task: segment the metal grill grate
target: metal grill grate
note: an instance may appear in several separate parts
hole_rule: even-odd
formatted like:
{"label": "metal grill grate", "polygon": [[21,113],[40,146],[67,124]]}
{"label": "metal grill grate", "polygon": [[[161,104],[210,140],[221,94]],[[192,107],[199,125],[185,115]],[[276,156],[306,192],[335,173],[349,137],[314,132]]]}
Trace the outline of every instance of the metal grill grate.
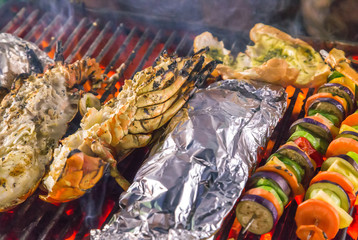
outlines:
{"label": "metal grill grate", "polygon": [[[105,74],[112,74],[114,70],[119,67],[120,81],[131,77],[138,71],[153,64],[156,58],[165,50],[184,56],[192,53],[192,41],[195,35],[201,32],[191,32],[178,29],[159,28],[130,21],[106,21],[104,17],[92,18],[91,16],[66,18],[60,15],[54,16],[50,13],[28,6],[16,4],[12,5],[5,5],[1,10],[6,13],[2,18],[1,32],[8,32],[35,43],[52,57],[55,51],[55,43],[60,40],[63,42],[65,59],[69,63],[86,56],[94,58],[99,62]],[[87,237],[91,228],[101,228],[118,209],[118,198],[122,191],[107,174],[92,190],[79,200],[55,206],[41,201],[38,197],[39,190],[22,204],[9,212],[0,214],[0,240],[15,239],[82,239]],[[290,99],[287,111],[275,131],[271,141],[272,145],[268,149],[266,154],[276,150],[288,137],[281,133],[286,131],[293,121],[304,114],[303,106],[307,97],[313,94],[313,89],[303,91],[293,88],[288,91]],[[146,155],[148,149],[138,149],[119,165],[120,170],[127,179],[133,179],[134,176]],[[277,228],[278,238],[285,239],[295,235],[284,230],[284,224],[289,218],[293,219],[294,206],[285,211]],[[231,34],[223,35],[216,33],[226,44],[230,42],[232,52],[236,52],[249,41],[244,38],[237,38]],[[219,239],[226,239],[235,216],[231,213],[225,221],[225,225],[217,235]],[[102,96],[102,101],[108,98],[111,92],[110,91]],[[114,91],[119,90],[119,84],[111,86]],[[247,236],[246,239],[257,238],[253,236]],[[238,40],[233,42],[233,38]]]}
{"label": "metal grill grate", "polygon": [[[2,26],[1,32],[11,33],[26,40],[34,42],[52,58],[55,51],[55,43],[59,40],[63,41],[65,62],[72,62],[86,56],[95,58],[103,68],[104,73],[111,75],[114,69],[120,67],[120,81],[129,78],[144,67],[151,66],[155,60],[165,49],[183,55],[191,53],[191,42],[194,35],[186,35],[180,39],[178,32],[153,29],[148,27],[143,30],[137,27],[122,23],[117,24],[107,21],[85,17],[81,18],[71,17],[67,19],[59,15],[55,16],[30,7],[21,7],[15,6],[12,12],[8,14],[9,21]],[[99,228],[118,209],[117,201],[122,190],[118,186],[109,176],[105,176],[94,189],[79,200],[55,206],[44,202],[38,199],[39,190],[22,204],[13,210],[0,214],[0,239],[82,239],[88,235],[91,228]],[[128,179],[132,179],[146,154],[146,149],[142,149],[135,152],[120,164],[119,168]],[[109,96],[110,92],[102,96],[102,102]],[[112,86],[112,91],[119,87],[118,84]]]}

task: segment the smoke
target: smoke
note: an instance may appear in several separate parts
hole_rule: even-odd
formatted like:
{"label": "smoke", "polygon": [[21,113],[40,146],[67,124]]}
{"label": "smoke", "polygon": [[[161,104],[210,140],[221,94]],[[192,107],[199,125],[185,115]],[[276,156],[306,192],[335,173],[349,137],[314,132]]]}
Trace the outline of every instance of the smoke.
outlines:
{"label": "smoke", "polygon": [[249,30],[258,22],[274,26],[294,36],[303,35],[309,35],[322,38],[339,39],[358,40],[358,18],[356,14],[358,7],[358,2],[355,0],[224,0],[178,0],[174,1],[160,0],[104,0],[100,1],[92,0],[30,0],[30,2],[34,2],[44,10],[54,13],[54,15],[61,14],[65,17],[74,16],[74,10],[73,5],[82,5],[95,10],[105,10],[126,12],[145,17],[149,21],[159,19],[170,20],[174,24],[187,23],[190,27],[194,24],[201,27],[192,28],[197,32],[209,30],[213,28],[224,30],[228,30],[232,32],[238,31],[244,34],[248,34]]}
{"label": "smoke", "polygon": [[358,2],[355,0],[329,0],[331,1],[323,0],[302,0],[302,14],[304,19],[305,25],[309,34],[319,38],[330,39],[338,39],[343,40],[358,41],[358,15],[356,14],[358,10]]}
{"label": "smoke", "polygon": [[[302,23],[296,22],[296,17],[300,8],[300,1],[298,0],[208,0],[179,0],[175,1],[155,0],[134,0],[130,1],[122,0],[108,0],[101,6],[106,7],[106,3],[113,2],[117,4],[116,8],[124,11],[133,12],[144,15],[158,17],[162,17],[173,20],[177,22],[183,22],[194,23],[203,27],[203,29],[212,27],[235,31],[248,32],[256,23],[261,22],[267,24],[279,26],[288,30],[293,29],[291,25],[299,24],[302,25]],[[93,1],[85,1],[94,4]],[[92,5],[94,8],[96,5]]]}
{"label": "smoke", "polygon": [[53,16],[60,15],[64,17],[64,18],[68,18],[72,16],[74,16],[74,8],[72,3],[68,0],[30,0],[29,2],[34,4],[44,11],[47,12],[53,13]]}
{"label": "smoke", "polygon": [[84,215],[84,223],[85,225],[88,229],[97,228],[99,219],[102,214],[104,201],[106,196],[107,186],[108,180],[110,176],[109,172],[106,172],[99,183],[81,198],[80,199],[80,204],[82,211]]}

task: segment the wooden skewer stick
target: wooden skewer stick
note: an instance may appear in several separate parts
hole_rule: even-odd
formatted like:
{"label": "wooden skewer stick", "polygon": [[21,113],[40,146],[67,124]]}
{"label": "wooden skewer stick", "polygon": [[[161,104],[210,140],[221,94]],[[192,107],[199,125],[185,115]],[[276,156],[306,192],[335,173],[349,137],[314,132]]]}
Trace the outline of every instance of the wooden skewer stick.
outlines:
{"label": "wooden skewer stick", "polygon": [[245,234],[248,230],[254,221],[256,217],[256,216],[254,213],[253,215],[250,219],[245,228],[243,225],[239,233],[237,240],[243,240],[245,238]]}
{"label": "wooden skewer stick", "polygon": [[254,221],[256,217],[256,216],[254,213],[253,215],[249,221],[247,225],[242,231],[243,234],[247,233],[246,232],[250,227]]}
{"label": "wooden skewer stick", "polygon": [[[306,239],[306,240],[310,240],[314,233],[314,232],[315,231],[311,230]],[[315,221],[315,224],[313,225],[318,226],[319,221],[318,220],[317,218]]]}

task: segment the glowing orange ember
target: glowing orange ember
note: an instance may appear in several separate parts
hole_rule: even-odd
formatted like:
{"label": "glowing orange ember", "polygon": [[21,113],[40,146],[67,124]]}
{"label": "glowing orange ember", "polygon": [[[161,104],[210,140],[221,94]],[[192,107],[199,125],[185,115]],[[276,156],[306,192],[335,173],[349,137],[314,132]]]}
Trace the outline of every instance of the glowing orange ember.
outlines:
{"label": "glowing orange ember", "polygon": [[300,195],[295,196],[295,198],[294,198],[298,205],[302,203],[304,198],[304,194]]}
{"label": "glowing orange ember", "polygon": [[[307,98],[308,88],[302,88],[299,93],[296,99],[296,100],[291,116],[293,118],[297,118],[298,114],[301,112],[304,102],[305,99]],[[286,89],[286,93],[288,94],[287,105],[288,107],[291,101],[291,98],[292,96],[293,98],[295,90],[297,89],[291,86],[288,86]]]}
{"label": "glowing orange ember", "polygon": [[356,203],[353,215],[353,221],[350,226],[349,226],[347,231],[350,236],[354,239],[357,239],[358,237],[358,213],[357,209],[358,205]]}
{"label": "glowing orange ember", "polygon": [[74,231],[71,236],[65,239],[66,240],[74,240],[75,239],[78,232],[76,231]]}
{"label": "glowing orange ember", "polygon": [[101,227],[102,227],[102,226],[107,218],[111,212],[114,206],[115,202],[113,201],[108,201],[106,205],[104,207],[103,213],[100,218],[99,221],[99,222],[98,226]]}
{"label": "glowing orange ember", "polygon": [[271,232],[267,233],[262,235],[261,236],[260,240],[271,240],[272,238],[273,233]]}
{"label": "glowing orange ember", "polygon": [[73,208],[69,208],[71,209],[66,210],[66,214],[68,215],[72,215],[74,213],[74,209]]}
{"label": "glowing orange ember", "polygon": [[240,223],[238,221],[236,217],[235,218],[234,222],[230,230],[228,237],[228,239],[237,239],[238,236],[242,227]]}

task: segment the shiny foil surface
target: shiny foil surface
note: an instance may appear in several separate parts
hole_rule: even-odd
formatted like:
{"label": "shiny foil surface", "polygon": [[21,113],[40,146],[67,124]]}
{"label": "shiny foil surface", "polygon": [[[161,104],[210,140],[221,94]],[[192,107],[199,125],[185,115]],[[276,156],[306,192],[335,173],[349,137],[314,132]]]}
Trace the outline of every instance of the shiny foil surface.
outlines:
{"label": "shiny foil surface", "polygon": [[122,194],[120,200],[121,209],[102,230],[91,230],[92,239],[196,239],[213,238],[215,233],[221,226],[225,217],[230,212],[245,186],[250,172],[255,167],[260,149],[265,148],[269,138],[278,122],[286,110],[286,100],[287,96],[283,88],[266,83],[240,80],[227,80],[215,83],[206,89],[198,90],[189,101],[188,107],[181,110],[172,120],[167,129],[166,137],[154,147],[150,156],[141,167],[128,191]]}
{"label": "shiny foil surface", "polygon": [[0,33],[0,87],[5,88],[9,90],[14,80],[18,74],[25,73],[29,73],[29,64],[25,49],[27,46],[34,51],[37,56],[44,67],[48,64],[53,63],[53,60],[49,58],[47,54],[39,49],[36,45],[30,42],[26,41],[11,34],[5,33]]}

